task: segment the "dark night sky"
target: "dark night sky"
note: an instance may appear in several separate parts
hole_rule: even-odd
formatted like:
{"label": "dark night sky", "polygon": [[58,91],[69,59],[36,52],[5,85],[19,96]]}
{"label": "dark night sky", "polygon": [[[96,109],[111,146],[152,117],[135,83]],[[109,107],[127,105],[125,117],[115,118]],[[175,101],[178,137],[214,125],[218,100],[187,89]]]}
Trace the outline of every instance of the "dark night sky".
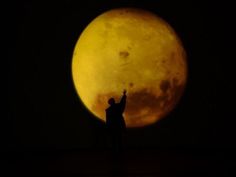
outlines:
{"label": "dark night sky", "polygon": [[7,140],[7,148],[12,149],[24,148],[31,149],[55,148],[59,149],[76,148],[90,148],[105,147],[105,132],[104,125],[90,114],[81,103],[74,89],[71,74],[71,60],[74,46],[80,34],[89,22],[104,11],[118,7],[137,7],[150,10],[166,20],[176,31],[182,40],[188,56],[189,76],[185,93],[177,107],[168,117],[153,125],[142,129],[133,129],[128,131],[127,138],[128,142],[127,146],[141,148],[149,148],[162,147],[166,148],[189,147],[235,147],[234,137],[235,133],[234,126],[235,120],[233,120],[235,116],[231,115],[233,106],[228,100],[233,99],[230,75],[233,77],[230,62],[234,58],[231,54],[234,45],[233,40],[233,6],[224,1],[216,3],[192,1],[183,2],[171,1],[118,1],[78,1],[68,1],[63,2],[21,1],[11,4],[10,11],[13,16],[7,16],[13,26],[13,38],[8,49],[8,110],[7,125],[4,134]]}

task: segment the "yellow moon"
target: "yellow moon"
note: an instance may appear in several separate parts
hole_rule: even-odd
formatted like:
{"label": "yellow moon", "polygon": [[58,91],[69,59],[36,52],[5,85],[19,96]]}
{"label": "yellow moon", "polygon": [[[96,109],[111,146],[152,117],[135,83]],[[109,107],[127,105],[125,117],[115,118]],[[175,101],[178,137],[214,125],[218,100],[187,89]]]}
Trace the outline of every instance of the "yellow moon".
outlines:
{"label": "yellow moon", "polygon": [[127,91],[127,99],[126,108],[124,114],[126,125],[128,127],[142,127],[152,124],[166,116],[175,106],[181,97],[186,84],[187,72],[186,54],[179,38],[171,26],[161,18],[154,14],[144,10],[133,8],[121,8],[108,11],[98,16],[84,29],[77,42],[74,50],[72,62],[72,74],[75,87],[80,98],[89,111],[93,113],[98,118],[105,121],[105,109],[109,106],[107,102],[109,98],[113,97],[118,102],[125,88]]}

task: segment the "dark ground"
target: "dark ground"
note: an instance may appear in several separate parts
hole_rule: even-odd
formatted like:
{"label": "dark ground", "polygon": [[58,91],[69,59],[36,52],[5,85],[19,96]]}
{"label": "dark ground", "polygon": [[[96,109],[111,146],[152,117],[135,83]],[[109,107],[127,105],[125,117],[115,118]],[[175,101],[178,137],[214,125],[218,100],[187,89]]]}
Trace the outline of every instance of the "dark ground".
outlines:
{"label": "dark ground", "polygon": [[224,177],[228,176],[232,176],[232,170],[235,170],[232,154],[225,150],[221,149],[216,150],[208,149],[204,149],[167,150],[160,149],[156,150],[152,149],[130,149],[123,152],[118,157],[114,157],[106,150],[90,150],[53,151],[26,151],[22,153],[12,152],[6,155],[7,165],[6,174],[10,176],[122,176],[139,177],[143,176],[147,177],[184,176],[197,176],[201,177],[210,176],[220,176]]}

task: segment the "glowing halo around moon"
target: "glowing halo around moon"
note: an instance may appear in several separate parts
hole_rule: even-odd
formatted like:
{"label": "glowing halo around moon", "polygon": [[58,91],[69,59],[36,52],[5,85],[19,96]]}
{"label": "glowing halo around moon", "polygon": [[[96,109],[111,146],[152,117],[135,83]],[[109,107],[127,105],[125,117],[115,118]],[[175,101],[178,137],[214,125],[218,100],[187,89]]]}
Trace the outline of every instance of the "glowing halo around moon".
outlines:
{"label": "glowing halo around moon", "polygon": [[150,12],[144,10],[132,8],[121,8],[108,11],[100,15],[96,18],[84,29],[77,42],[74,51],[72,62],[72,74],[75,87],[80,98],[88,110],[101,120],[105,121],[105,110],[108,106],[107,100],[113,96],[117,102],[122,95],[123,90],[127,88],[127,103],[124,115],[127,127],[141,127],[152,124],[166,116],[175,106],[178,102],[185,88],[187,77],[187,70],[186,53],[177,35],[170,25],[158,16]]}

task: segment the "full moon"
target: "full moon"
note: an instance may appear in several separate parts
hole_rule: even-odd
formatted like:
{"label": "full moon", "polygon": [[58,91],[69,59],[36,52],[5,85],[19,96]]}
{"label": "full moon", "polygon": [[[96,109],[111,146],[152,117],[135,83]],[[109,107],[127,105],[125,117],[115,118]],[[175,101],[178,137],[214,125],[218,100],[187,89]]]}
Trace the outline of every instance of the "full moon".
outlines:
{"label": "full moon", "polygon": [[124,116],[127,127],[143,127],[154,123],[165,117],[176,105],[180,99],[185,88],[187,77],[187,70],[186,53],[180,40],[173,28],[166,22],[155,14],[148,11],[134,8],[121,8],[108,11],[98,16],[84,29],[77,42],[74,50],[72,62],[72,74],[75,88],[81,100],[87,109],[98,118],[105,121],[105,109],[109,106],[107,102],[109,98],[113,97],[119,103],[123,90],[127,89],[127,101]]}

